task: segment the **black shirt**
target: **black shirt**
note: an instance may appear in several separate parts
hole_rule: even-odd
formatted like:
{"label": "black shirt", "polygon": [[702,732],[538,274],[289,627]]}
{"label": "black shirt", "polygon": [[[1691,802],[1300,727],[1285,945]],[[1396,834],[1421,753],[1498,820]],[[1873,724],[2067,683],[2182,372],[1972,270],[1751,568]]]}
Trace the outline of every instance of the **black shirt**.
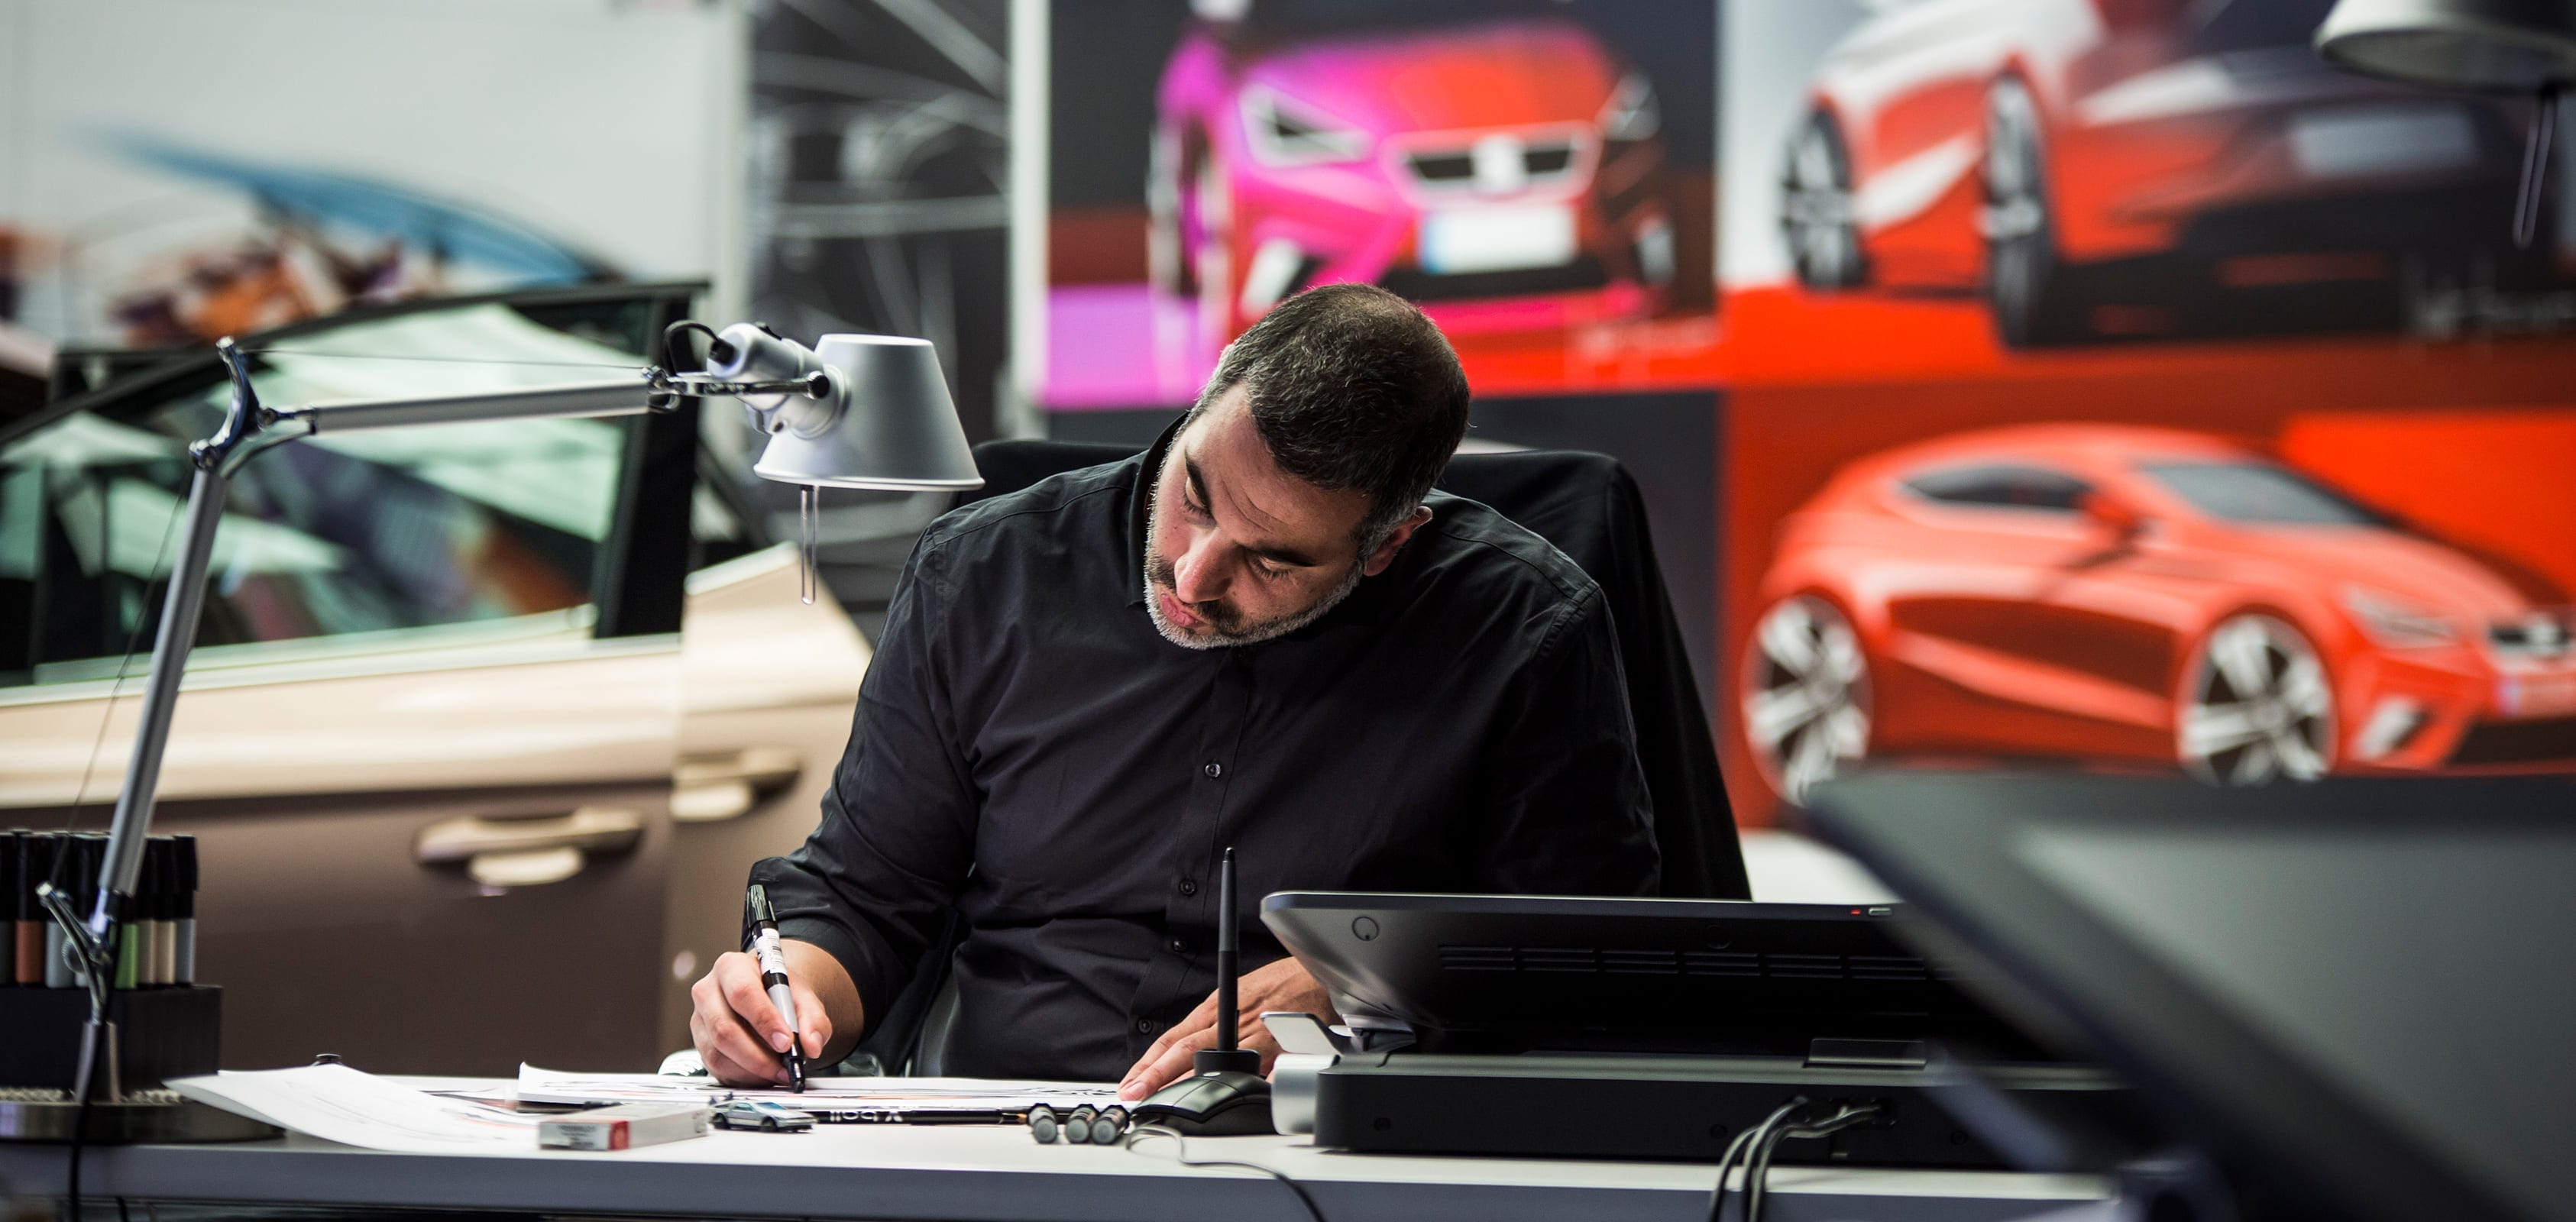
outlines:
{"label": "black shirt", "polygon": [[1274,891],[1323,889],[1652,895],[1658,864],[1609,612],[1598,586],[1551,545],[1479,503],[1435,493],[1434,516],[1387,567],[1314,624],[1262,645],[1192,651],[1161,638],[1145,610],[1143,563],[1146,505],[1170,435],[1149,452],[954,510],[925,532],[898,583],[820,825],[798,853],[764,870],[784,935],[822,946],[848,969],[871,1015],[892,1004],[952,906],[966,918],[949,1073],[1112,1081],[1214,988],[1215,868],[1224,847],[1236,848],[1245,972],[1284,953],[1258,920],[1259,897]]}

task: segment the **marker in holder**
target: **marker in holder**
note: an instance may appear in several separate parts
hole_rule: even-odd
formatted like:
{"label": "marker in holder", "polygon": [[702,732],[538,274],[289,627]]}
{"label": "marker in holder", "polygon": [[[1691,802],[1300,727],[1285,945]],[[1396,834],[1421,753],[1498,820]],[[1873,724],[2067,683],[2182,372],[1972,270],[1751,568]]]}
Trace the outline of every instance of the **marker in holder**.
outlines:
{"label": "marker in holder", "polygon": [[[60,886],[77,911],[88,912],[95,904],[106,840],[96,834],[18,829],[0,831],[0,1034],[0,1090],[66,1091],[73,1085],[90,1002],[80,976],[63,953],[63,937],[35,895],[40,884]],[[120,930],[109,1016],[116,1025],[116,1080],[126,1091],[156,1087],[169,1078],[214,1072],[220,1045],[220,989],[194,985],[194,906],[198,864],[193,836],[155,836],[146,841],[132,906]]]}

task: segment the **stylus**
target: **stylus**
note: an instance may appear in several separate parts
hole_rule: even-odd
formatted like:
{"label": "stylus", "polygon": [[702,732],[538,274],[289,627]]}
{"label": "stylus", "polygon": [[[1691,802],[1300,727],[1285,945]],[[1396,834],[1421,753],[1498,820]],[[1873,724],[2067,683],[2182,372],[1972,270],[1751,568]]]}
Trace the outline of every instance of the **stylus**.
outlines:
{"label": "stylus", "polygon": [[1238,1048],[1237,1026],[1239,1021],[1237,986],[1239,944],[1235,896],[1236,872],[1233,847],[1227,847],[1221,861],[1216,969],[1218,979],[1216,1051],[1231,1052]]}

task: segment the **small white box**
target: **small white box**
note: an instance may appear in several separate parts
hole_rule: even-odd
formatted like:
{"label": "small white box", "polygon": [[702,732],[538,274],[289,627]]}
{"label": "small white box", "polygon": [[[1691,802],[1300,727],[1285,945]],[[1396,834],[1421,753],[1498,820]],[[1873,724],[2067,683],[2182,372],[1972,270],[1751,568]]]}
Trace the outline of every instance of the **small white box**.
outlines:
{"label": "small white box", "polygon": [[541,1147],[586,1150],[622,1150],[707,1135],[713,1110],[702,1105],[682,1103],[630,1103],[545,1119],[538,1125],[538,1143]]}

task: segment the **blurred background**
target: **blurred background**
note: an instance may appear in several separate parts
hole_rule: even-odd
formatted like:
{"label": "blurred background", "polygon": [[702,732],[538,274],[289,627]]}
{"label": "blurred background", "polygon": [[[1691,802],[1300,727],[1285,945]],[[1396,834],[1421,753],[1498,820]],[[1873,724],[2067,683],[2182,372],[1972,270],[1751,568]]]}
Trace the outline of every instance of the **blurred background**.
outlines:
{"label": "blurred background", "polygon": [[[1870,761],[1995,762],[2276,785],[2333,775],[2576,769],[2576,203],[2551,170],[2531,241],[2511,232],[2531,102],[2425,93],[2331,72],[2307,46],[2326,0],[373,0],[0,0],[0,826],[101,826],[119,783],[189,441],[211,429],[223,396],[207,344],[241,336],[279,401],[580,380],[648,359],[673,319],[762,319],[790,336],[877,331],[932,339],[970,434],[1146,443],[1189,402],[1225,342],[1301,287],[1367,280],[1416,299],[1452,334],[1477,393],[1471,447],[1600,450],[1636,475],[1762,899],[1876,899],[1876,884],[1797,834],[1805,789]],[[742,870],[810,829],[895,572],[943,498],[826,492],[817,526],[826,598],[798,601],[793,495],[750,478],[741,414],[714,405],[679,418],[316,438],[237,484],[164,787],[163,824],[204,842],[203,976],[231,989],[226,1064],[299,1063],[326,1044],[362,1066],[436,1073],[635,1066],[685,1043],[685,986],[733,941]],[[428,849],[543,819],[611,829],[568,855]],[[498,1034],[469,1019],[538,987],[594,999],[561,1030]],[[376,1010],[342,1035],[312,1018],[322,986]],[[324,984],[290,970],[318,951],[348,973]]]}

